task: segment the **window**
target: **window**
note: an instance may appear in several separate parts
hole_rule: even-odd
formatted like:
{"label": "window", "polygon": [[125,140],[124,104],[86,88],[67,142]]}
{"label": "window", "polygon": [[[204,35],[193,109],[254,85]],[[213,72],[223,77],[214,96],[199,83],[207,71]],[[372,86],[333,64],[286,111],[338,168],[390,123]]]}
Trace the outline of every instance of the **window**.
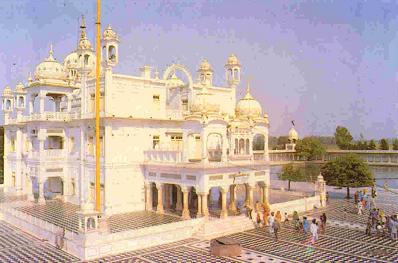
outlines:
{"label": "window", "polygon": [[160,144],[160,136],[158,135],[154,135],[153,138],[153,149],[158,149]]}
{"label": "window", "polygon": [[74,137],[71,137],[70,140],[70,152],[74,152],[74,146],[75,142],[74,141]]}
{"label": "window", "polygon": [[182,108],[184,111],[188,111],[188,99],[182,99],[181,104],[182,102]]}
{"label": "window", "polygon": [[160,102],[160,95],[153,95],[153,102]]}
{"label": "window", "polygon": [[13,138],[11,138],[10,143],[10,150],[11,152],[15,152],[15,139]]}
{"label": "window", "polygon": [[172,150],[181,150],[182,148],[182,135],[171,135],[171,144]]}

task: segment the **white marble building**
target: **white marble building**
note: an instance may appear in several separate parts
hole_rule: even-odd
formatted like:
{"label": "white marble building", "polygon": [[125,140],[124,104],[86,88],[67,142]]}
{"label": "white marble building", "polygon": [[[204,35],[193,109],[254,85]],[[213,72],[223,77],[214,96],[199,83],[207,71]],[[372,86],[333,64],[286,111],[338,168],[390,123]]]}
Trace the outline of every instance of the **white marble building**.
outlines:
{"label": "white marble building", "polygon": [[[175,64],[171,65],[160,74],[147,65],[142,67],[140,76],[121,75],[113,71],[119,60],[119,38],[109,25],[102,34],[101,95],[100,101],[101,115],[101,174],[102,208],[105,215],[146,209],[161,212],[171,206],[182,210],[183,217],[189,217],[188,211],[194,191],[196,196],[198,215],[208,215],[207,197],[211,188],[221,190],[221,216],[226,216],[226,195],[229,190],[230,200],[234,200],[236,185],[242,184],[246,185],[247,201],[253,205],[253,188],[260,189],[262,202],[267,202],[269,182],[268,153],[268,116],[264,113],[260,104],[251,96],[249,84],[244,98],[236,99],[236,90],[241,81],[240,76],[241,65],[236,55],[229,55],[225,65],[225,86],[213,86],[213,68],[207,60],[203,60],[194,76],[184,66]],[[86,37],[85,27],[83,22],[79,43],[75,50],[66,57],[62,63],[56,60],[52,46],[46,59],[35,68],[34,75],[29,77],[27,83],[20,83],[13,89],[6,87],[2,95],[5,135],[4,174],[5,178],[4,188],[8,191],[27,195],[32,201],[35,197],[39,202],[58,194],[66,201],[83,206],[93,204],[95,200],[94,182],[95,178],[95,118],[94,114],[95,102],[95,54],[90,41]]]}

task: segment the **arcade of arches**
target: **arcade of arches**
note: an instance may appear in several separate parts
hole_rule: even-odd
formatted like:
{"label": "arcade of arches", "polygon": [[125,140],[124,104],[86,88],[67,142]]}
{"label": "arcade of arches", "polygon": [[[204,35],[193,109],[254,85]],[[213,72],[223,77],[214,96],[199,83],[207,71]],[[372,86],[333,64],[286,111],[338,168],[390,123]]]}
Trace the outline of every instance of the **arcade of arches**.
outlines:
{"label": "arcade of arches", "polygon": [[152,182],[145,185],[146,210],[161,213],[167,212],[180,215],[184,219],[189,219],[193,217],[205,217],[212,216],[224,218],[230,215],[238,215],[242,207],[246,206],[253,207],[256,203],[269,205],[269,186],[262,182],[252,185],[247,183],[243,184],[235,184],[228,186],[219,186],[210,188],[208,192],[199,192],[192,186],[183,186],[174,184],[162,183],[156,183]]}

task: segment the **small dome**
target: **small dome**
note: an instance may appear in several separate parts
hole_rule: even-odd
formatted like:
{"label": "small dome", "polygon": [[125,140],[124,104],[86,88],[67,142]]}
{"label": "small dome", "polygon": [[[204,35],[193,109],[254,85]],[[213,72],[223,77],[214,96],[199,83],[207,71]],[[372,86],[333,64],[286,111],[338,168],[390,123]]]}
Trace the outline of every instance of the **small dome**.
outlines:
{"label": "small dome", "polygon": [[73,52],[69,54],[65,57],[63,64],[66,69],[77,68],[78,68],[79,64],[79,59],[77,53],[78,52]]}
{"label": "small dome", "polygon": [[178,87],[183,86],[185,85],[183,81],[179,78],[177,76],[174,71],[172,75],[167,81],[167,86],[172,87]]}
{"label": "small dome", "polygon": [[53,52],[52,45],[51,45],[49,53],[49,57],[47,58],[36,67],[35,72],[35,78],[36,80],[43,79],[64,79],[66,76],[65,71],[63,65],[56,61],[56,60],[53,56]]}
{"label": "small dome", "polygon": [[289,130],[288,137],[289,141],[297,141],[299,138],[298,134],[294,127],[293,127]]}
{"label": "small dome", "polygon": [[19,93],[24,93],[25,92],[24,89],[25,88],[22,82],[19,82],[16,86],[16,92]]}
{"label": "small dome", "polygon": [[212,68],[211,64],[209,63],[207,59],[203,59],[201,63],[200,62],[199,71],[213,71]]}
{"label": "small dome", "polygon": [[240,100],[237,104],[236,109],[236,116],[239,117],[261,117],[262,112],[262,108],[259,102],[258,101],[254,99],[250,93],[250,89],[249,82],[248,84],[245,97],[241,99]]}
{"label": "small dome", "polygon": [[235,56],[237,55],[232,54],[228,57],[226,65],[238,65],[239,67],[240,63],[237,57]]}
{"label": "small dome", "polygon": [[3,96],[12,96],[12,91],[10,87],[8,86],[6,86],[3,92]]}
{"label": "small dome", "polygon": [[117,41],[117,37],[118,38],[116,33],[109,24],[108,27],[104,30],[103,34],[103,38],[106,39],[116,39]]}

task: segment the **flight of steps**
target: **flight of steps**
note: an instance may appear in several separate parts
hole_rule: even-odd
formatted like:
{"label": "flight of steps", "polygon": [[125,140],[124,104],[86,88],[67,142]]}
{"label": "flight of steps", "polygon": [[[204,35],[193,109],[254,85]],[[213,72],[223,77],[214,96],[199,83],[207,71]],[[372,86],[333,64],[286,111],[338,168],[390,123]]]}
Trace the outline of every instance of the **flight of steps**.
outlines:
{"label": "flight of steps", "polygon": [[225,219],[222,219],[210,217],[199,229],[199,230],[193,237],[201,239],[209,239],[223,236],[252,229],[256,228],[255,227],[255,223],[250,219],[244,215],[237,216],[230,216]]}

